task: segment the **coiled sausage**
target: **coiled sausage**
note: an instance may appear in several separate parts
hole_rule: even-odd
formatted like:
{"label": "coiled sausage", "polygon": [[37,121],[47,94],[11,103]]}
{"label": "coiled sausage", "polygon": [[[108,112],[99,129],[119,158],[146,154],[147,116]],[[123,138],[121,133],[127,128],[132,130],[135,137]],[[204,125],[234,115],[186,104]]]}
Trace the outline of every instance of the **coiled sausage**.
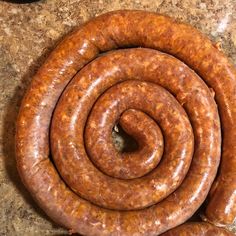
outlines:
{"label": "coiled sausage", "polygon": [[[86,235],[158,235],[184,222],[193,215],[205,199],[215,178],[221,156],[221,165],[219,174],[209,196],[209,201],[206,211],[206,217],[210,222],[226,226],[231,225],[235,219],[236,211],[236,177],[235,172],[236,160],[235,129],[236,109],[236,71],[214,44],[191,26],[176,22],[169,17],[141,11],[116,11],[97,17],[76,30],[62,41],[52,53],[34,77],[21,105],[17,123],[16,142],[17,165],[22,180],[38,203],[53,220],[71,230]],[[139,142],[139,149],[134,153],[131,162],[129,154],[119,154],[112,145],[111,130],[117,122],[129,119],[129,117],[149,123],[155,128],[151,131],[147,129],[143,133],[131,125],[125,128]],[[116,50],[95,59],[99,53],[126,47],[144,47],[131,49]],[[221,131],[219,113],[223,132],[223,146],[221,155]],[[212,88],[215,93],[216,104],[212,95]],[[49,157],[50,151],[56,168]],[[49,144],[49,133],[51,140],[51,151]]]}

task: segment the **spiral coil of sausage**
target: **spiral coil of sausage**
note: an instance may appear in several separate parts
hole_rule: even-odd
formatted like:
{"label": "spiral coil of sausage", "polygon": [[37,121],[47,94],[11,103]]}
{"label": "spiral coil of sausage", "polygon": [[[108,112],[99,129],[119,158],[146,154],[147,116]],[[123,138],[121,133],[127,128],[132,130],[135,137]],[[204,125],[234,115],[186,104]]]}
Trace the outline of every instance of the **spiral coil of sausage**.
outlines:
{"label": "spiral coil of sausage", "polygon": [[[149,12],[128,10],[108,13],[100,16],[88,22],[69,35],[59,44],[36,74],[23,100],[17,122],[16,143],[17,166],[22,180],[37,202],[54,221],[75,232],[85,235],[159,235],[187,221],[196,212],[208,195],[205,219],[214,225],[215,235],[231,235],[231,233],[215,226],[230,227],[235,220],[236,214],[236,108],[236,71],[214,44],[191,26],[177,22],[168,17]],[[112,130],[117,123],[138,142],[138,148],[133,152],[121,153],[115,149],[111,134]],[[197,235],[207,235],[206,222],[193,227]],[[103,51],[108,53],[99,56]],[[49,158],[51,152],[53,160]],[[217,176],[219,162],[220,168]]]}

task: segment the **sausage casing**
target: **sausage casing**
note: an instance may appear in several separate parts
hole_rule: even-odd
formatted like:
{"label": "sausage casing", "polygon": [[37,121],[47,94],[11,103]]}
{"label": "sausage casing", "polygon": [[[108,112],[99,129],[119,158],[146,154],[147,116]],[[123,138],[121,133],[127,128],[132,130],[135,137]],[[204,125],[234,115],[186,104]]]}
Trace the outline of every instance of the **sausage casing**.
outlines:
{"label": "sausage casing", "polygon": [[[236,120],[236,77],[235,70],[222,53],[203,35],[188,25],[176,22],[169,17],[141,11],[117,11],[102,15],[85,24],[66,37],[52,53],[36,74],[23,100],[17,122],[16,143],[17,166],[22,180],[38,203],[53,220],[71,230],[86,235],[158,235],[186,221],[199,207],[205,199],[215,177],[221,156],[221,164],[219,174],[210,194],[206,214],[208,220],[217,224],[226,225],[232,224],[236,215],[236,177],[235,173],[236,159],[235,130]],[[166,128],[163,137],[181,137],[179,143],[173,143],[172,138],[164,149],[163,157],[156,169],[140,178],[129,179],[130,177],[117,180],[94,167],[88,158],[84,144],[84,136],[85,126],[90,110],[99,96],[106,91],[113,91],[115,100],[119,98],[117,90],[125,94],[125,88],[130,88],[129,82],[137,85],[140,92],[150,87],[143,84],[156,83],[155,87],[162,86],[168,102],[175,105],[172,111],[170,106],[159,108],[144,98],[136,103],[133,89],[131,100],[137,109],[141,104],[141,110],[150,113],[168,110],[173,113],[170,119],[180,118],[178,123],[171,123],[176,126],[173,134]],[[93,60],[101,52],[124,47],[143,47],[147,49],[127,49],[109,53]],[[172,187],[168,189],[165,175],[162,179],[155,178],[165,170],[171,173]],[[49,157],[49,132],[51,139],[52,154],[60,176]],[[186,138],[178,130],[178,124],[185,123]],[[179,153],[177,164],[173,155],[168,155],[165,149],[171,149],[175,153]],[[209,89],[207,85],[214,90],[219,112]],[[145,196],[143,189],[151,190],[156,194],[152,196]],[[223,132],[223,143],[221,155],[221,137],[219,115]],[[128,181],[132,181],[131,190],[137,190],[133,193],[128,188]],[[110,185],[113,191],[100,187]],[[124,95],[119,104],[126,104]],[[171,165],[164,165],[167,160],[172,160]],[[53,114],[51,134],[49,130]],[[143,194],[136,196],[138,189]],[[98,104],[98,109],[106,107]],[[158,189],[158,183],[162,183],[162,187]],[[112,110],[111,114],[120,114]],[[170,171],[174,165],[176,171]],[[99,121],[95,114],[94,120]],[[106,102],[106,97],[100,97]],[[168,121],[164,126],[168,128]],[[188,162],[181,162],[182,158]],[[184,147],[181,152],[180,145]]]}

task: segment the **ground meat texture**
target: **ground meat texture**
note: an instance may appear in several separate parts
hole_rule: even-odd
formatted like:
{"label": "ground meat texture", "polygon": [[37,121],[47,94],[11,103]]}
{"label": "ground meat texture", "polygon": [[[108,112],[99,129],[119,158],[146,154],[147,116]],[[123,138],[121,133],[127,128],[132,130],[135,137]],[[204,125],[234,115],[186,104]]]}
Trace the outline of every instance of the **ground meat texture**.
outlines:
{"label": "ground meat texture", "polygon": [[194,222],[190,223],[186,223],[182,225],[170,230],[162,235],[163,236],[206,236],[233,236],[234,234],[222,228],[214,226],[214,225],[207,223],[201,223]]}
{"label": "ground meat texture", "polygon": [[[206,198],[210,191],[204,219],[217,225],[230,226],[235,219],[236,213],[236,157],[236,126],[236,71],[214,44],[198,31],[186,24],[179,23],[168,17],[149,12],[128,10],[108,13],[93,19],[77,29],[65,38],[50,55],[34,77],[22,102],[17,122],[16,143],[17,166],[22,180],[37,202],[54,221],[74,232],[89,236],[98,235],[150,236],[158,235],[183,223],[193,215]],[[112,141],[111,131],[118,122],[137,142],[139,147],[134,153],[121,153],[116,150]],[[221,163],[219,173],[215,181],[220,159]],[[52,153],[54,165],[49,157]],[[107,53],[97,57],[102,51]]]}
{"label": "ground meat texture", "polygon": [[[111,110],[102,111],[107,108],[100,102],[101,106],[96,111],[92,108],[92,114],[87,122],[85,135],[86,147],[88,154],[97,166],[100,169],[108,175],[122,179],[131,179],[141,177],[148,173],[157,166],[162,156],[164,146],[162,132],[156,122],[143,112],[142,112],[137,109],[127,109],[120,114],[118,113],[115,118],[113,114],[113,123],[111,120]],[[121,153],[114,147],[113,140],[111,133],[114,128],[114,124],[117,120],[121,126],[129,136],[136,137],[138,145],[138,149],[132,152],[123,152]],[[133,88],[133,92],[134,97],[138,91]],[[190,138],[193,138],[191,129],[189,133]],[[190,141],[191,149],[194,141]],[[116,93],[121,92],[116,89]],[[136,85],[135,80],[132,84]],[[128,101],[128,95],[125,99]],[[116,100],[117,104],[116,106],[120,106]],[[125,104],[122,106],[126,106],[129,104]],[[103,116],[99,116],[99,114],[103,114]],[[113,101],[106,101],[111,103]]]}

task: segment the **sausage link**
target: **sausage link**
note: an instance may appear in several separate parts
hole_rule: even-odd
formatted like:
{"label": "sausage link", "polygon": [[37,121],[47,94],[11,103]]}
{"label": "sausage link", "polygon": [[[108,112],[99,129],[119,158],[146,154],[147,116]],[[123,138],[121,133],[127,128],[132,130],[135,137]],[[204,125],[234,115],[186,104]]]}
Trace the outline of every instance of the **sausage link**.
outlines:
{"label": "sausage link", "polygon": [[[148,12],[127,10],[108,13],[93,19],[76,30],[64,39],[51,54],[34,77],[22,102],[17,122],[16,139],[17,166],[22,180],[37,202],[53,220],[74,232],[89,236],[98,235],[121,236],[158,235],[183,223],[193,215],[206,198],[217,173],[220,157],[222,156],[219,174],[210,193],[205,217],[208,221],[225,226],[230,226],[235,219],[236,213],[236,157],[236,128],[236,71],[214,44],[191,26],[176,22],[168,17]],[[111,140],[111,130],[118,121],[137,141],[140,149],[130,154],[121,154],[116,151]],[[144,127],[146,122],[156,128],[151,131],[146,128],[142,135],[137,126]],[[144,47],[140,48],[116,50],[96,58],[99,53],[126,47]],[[135,122],[144,119],[144,124],[137,122],[126,126],[125,119],[133,117]],[[217,104],[219,109],[223,135],[222,155],[221,153],[221,131]],[[50,151],[56,166],[49,159]],[[133,164],[125,161],[132,156]],[[215,92],[216,106],[211,90]]]}
{"label": "sausage link", "polygon": [[[163,155],[163,163],[151,173],[143,177],[129,181],[111,178],[105,175],[94,167],[87,156],[83,145],[83,132],[88,111],[87,111],[93,103],[92,95],[85,92],[92,90],[86,88],[84,95],[80,84],[80,77],[76,77],[76,87],[74,83],[68,88],[60,101],[56,110],[52,124],[52,151],[54,159],[59,171],[70,186],[80,195],[94,203],[107,208],[121,210],[132,210],[146,207],[154,204],[158,202],[175,190],[180,184],[188,171],[192,156],[193,144],[193,137],[190,123],[183,109],[169,93],[154,84],[144,83],[133,81],[121,83],[107,91],[97,102],[94,107],[91,114],[91,119],[98,119],[98,121],[89,126],[90,134],[94,136],[98,143],[93,143],[95,151],[101,146],[109,147],[112,143],[107,145],[107,137],[111,136],[111,129],[120,115],[125,111],[132,108],[136,110],[139,109],[155,119],[162,128],[165,141],[165,146],[167,155]],[[95,131],[100,129],[103,135],[98,138]],[[99,83],[95,81],[89,84],[93,86],[96,83],[99,87]],[[70,137],[70,139],[65,138],[65,130]],[[95,92],[100,92],[96,85]],[[108,168],[112,168],[112,162]],[[76,106],[79,110],[76,109],[72,110]],[[73,121],[69,119],[73,116]],[[69,103],[67,97],[71,100]],[[67,113],[68,110],[73,112]],[[179,143],[178,147],[175,142]],[[76,97],[76,93],[80,98]]]}
{"label": "sausage link", "polygon": [[193,222],[189,223],[186,223],[182,225],[170,230],[162,235],[163,236],[206,236],[233,236],[234,234],[222,228],[214,226],[214,225],[207,223],[202,223]]}
{"label": "sausage link", "polygon": [[[141,177],[148,173],[158,165],[163,153],[164,144],[162,132],[156,122],[144,113],[138,110],[128,109],[122,113],[119,119],[119,123],[125,132],[136,139],[138,145],[138,149],[132,152],[123,152],[121,154],[112,146],[114,146],[110,136],[111,130],[114,128],[110,126],[110,129],[108,129],[107,138],[101,139],[103,135],[102,129],[93,129],[95,121],[96,122],[101,125],[100,120],[94,120],[90,117],[86,126],[85,136],[86,144],[86,148],[88,155],[94,160],[95,164],[107,174],[114,177],[122,179],[129,179]],[[109,141],[109,145],[103,142],[106,140]]]}
{"label": "sausage link", "polygon": [[[114,146],[111,134],[114,124],[115,123],[110,121],[109,113],[99,113],[93,109],[86,125],[85,136],[86,148],[88,155],[98,168],[108,175],[114,177],[122,179],[132,179],[144,176],[156,167],[161,159],[164,146],[162,133],[157,123],[144,113],[138,110],[129,109],[124,111],[121,115],[118,116],[119,123],[126,133],[136,138],[138,145],[138,149],[132,152],[118,152]],[[102,116],[98,116],[98,114],[105,114]],[[109,126],[107,123],[109,120]],[[105,108],[103,107],[99,109]]]}
{"label": "sausage link", "polygon": [[[133,89],[128,86],[123,99],[121,89],[106,92],[107,98],[95,104],[90,115],[91,119],[100,119],[88,127],[92,136],[98,141],[101,146],[109,147],[108,137],[111,129],[122,112],[131,108],[139,109],[153,117],[162,129],[165,141],[165,152],[162,163],[154,171],[140,179],[135,179],[129,182],[106,177],[92,165],[84,150],[83,133],[85,122],[92,106],[100,94],[115,83],[134,78],[157,83],[169,90],[178,97],[177,89],[184,91],[184,98],[177,98],[189,108],[189,113],[197,131],[196,138],[196,160],[201,158],[215,156],[217,157],[213,164],[217,167],[220,150],[219,143],[219,123],[215,103],[207,88],[194,73],[190,73],[189,69],[181,63],[177,65],[175,60],[152,50],[144,49],[131,49],[109,54],[94,61],[87,67],[78,73],[61,98],[55,111],[52,124],[52,153],[60,173],[66,181],[77,193],[90,201],[107,208],[120,210],[139,209],[155,204],[174,191],[182,181],[189,167],[192,154],[191,129],[185,118],[177,114],[182,114],[177,104],[173,105],[171,101],[156,88],[151,91],[143,93],[144,88],[134,83]],[[186,78],[192,82],[190,87],[190,82],[181,84],[175,72],[180,67],[189,74]],[[145,70],[144,65],[152,68],[152,74]],[[211,142],[216,142],[213,149],[206,146]],[[161,69],[159,64],[168,65],[169,69],[165,68]],[[96,135],[96,130],[100,130],[103,135]],[[115,70],[119,64],[118,73],[112,74]],[[168,83],[160,81],[164,77]],[[205,163],[198,168],[206,168]],[[205,123],[204,131],[200,131],[201,128]],[[199,112],[194,111],[197,105]],[[106,65],[103,69],[99,64]],[[195,191],[199,191],[198,184]],[[157,73],[158,68],[162,73]],[[133,67],[129,66],[133,61]],[[82,79],[91,77],[85,81]],[[71,138],[65,138],[66,134]],[[215,172],[211,175],[215,177]],[[192,188],[189,192],[193,192]]]}

